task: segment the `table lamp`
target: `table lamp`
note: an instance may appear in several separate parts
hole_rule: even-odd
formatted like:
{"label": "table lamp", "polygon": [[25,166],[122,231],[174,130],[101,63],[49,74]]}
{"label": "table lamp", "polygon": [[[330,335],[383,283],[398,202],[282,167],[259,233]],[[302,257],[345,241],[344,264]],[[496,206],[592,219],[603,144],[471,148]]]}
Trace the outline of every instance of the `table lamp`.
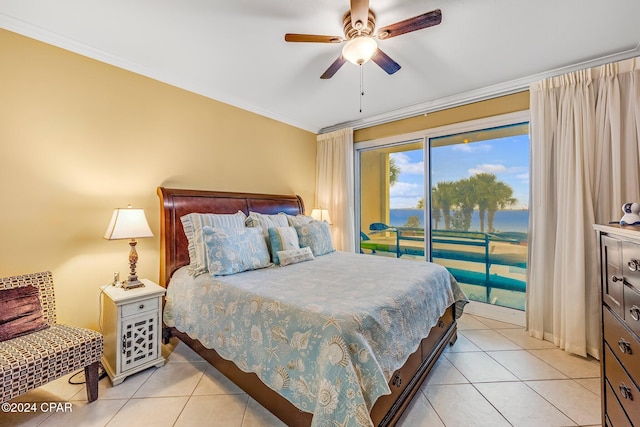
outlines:
{"label": "table lamp", "polygon": [[332,223],[329,213],[327,209],[319,208],[314,208],[311,213],[311,217],[319,221],[325,221],[331,225]]}
{"label": "table lamp", "polygon": [[130,274],[126,282],[122,283],[122,288],[126,290],[145,286],[142,282],[138,280],[136,272],[136,267],[138,255],[135,247],[137,243],[135,238],[154,237],[149,226],[143,209],[134,208],[130,205],[126,208],[119,208],[115,209],[108,227],[103,238],[108,240],[129,239],[130,250],[129,257]]}

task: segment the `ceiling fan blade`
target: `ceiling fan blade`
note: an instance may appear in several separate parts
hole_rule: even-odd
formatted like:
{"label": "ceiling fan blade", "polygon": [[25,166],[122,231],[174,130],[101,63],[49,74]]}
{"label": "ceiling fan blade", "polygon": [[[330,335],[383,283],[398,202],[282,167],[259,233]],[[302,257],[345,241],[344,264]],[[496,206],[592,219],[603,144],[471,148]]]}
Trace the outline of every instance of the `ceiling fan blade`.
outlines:
{"label": "ceiling fan blade", "polygon": [[391,75],[398,71],[402,67],[392,59],[381,50],[378,48],[372,57],[371,60],[381,67],[384,71]]}
{"label": "ceiling fan blade", "polygon": [[339,43],[343,41],[343,38],[339,36],[317,35],[309,34],[293,34],[289,33],[285,35],[285,41],[290,42],[302,42],[325,43]]}
{"label": "ceiling fan blade", "polygon": [[442,14],[440,8],[432,11],[381,28],[378,31],[378,38],[385,39],[433,26],[440,24],[442,20]]}
{"label": "ceiling fan blade", "polygon": [[350,0],[351,23],[353,28],[359,31],[367,26],[369,14],[369,0]]}
{"label": "ceiling fan blade", "polygon": [[332,77],[342,66],[346,61],[346,60],[341,54],[329,67],[323,74],[320,78],[323,79],[328,79]]}

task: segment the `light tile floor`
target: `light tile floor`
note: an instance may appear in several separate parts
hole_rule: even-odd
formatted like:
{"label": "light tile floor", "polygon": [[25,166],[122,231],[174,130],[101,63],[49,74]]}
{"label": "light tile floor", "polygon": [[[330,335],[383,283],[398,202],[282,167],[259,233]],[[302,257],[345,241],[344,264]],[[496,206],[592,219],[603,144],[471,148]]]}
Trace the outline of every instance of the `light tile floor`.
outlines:
{"label": "light tile floor", "polygon": [[[583,426],[600,425],[600,406],[599,365],[597,361],[569,355],[557,349],[550,343],[530,338],[522,327],[466,314],[459,321],[458,339],[455,345],[447,348],[399,423],[401,427],[462,426]],[[120,386],[113,387],[107,378],[100,381],[99,400],[88,405],[84,386],[68,384],[67,376],[17,398],[13,402],[36,402],[36,413],[0,413],[0,426],[129,427],[172,427],[209,426],[238,427],[278,426],[284,425],[180,341],[174,340],[162,348],[168,363],[161,368],[152,368],[127,378]],[[72,412],[42,412],[39,402],[72,402]]]}

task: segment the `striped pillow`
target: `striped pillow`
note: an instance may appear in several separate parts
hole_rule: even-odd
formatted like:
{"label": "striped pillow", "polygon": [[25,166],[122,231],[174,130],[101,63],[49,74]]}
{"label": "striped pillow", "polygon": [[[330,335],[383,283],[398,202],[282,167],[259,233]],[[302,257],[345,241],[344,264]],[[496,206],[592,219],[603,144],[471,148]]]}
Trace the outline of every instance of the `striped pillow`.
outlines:
{"label": "striped pillow", "polygon": [[270,227],[268,230],[272,259],[275,264],[280,264],[278,256],[278,251],[286,251],[300,248],[297,234],[295,228],[286,226],[288,227]]}
{"label": "striped pillow", "polygon": [[249,216],[247,217],[245,222],[246,226],[251,227],[260,227],[265,238],[268,238],[268,229],[272,227],[285,227],[289,225],[286,216],[281,214],[271,215],[263,214],[255,212],[249,212]]}
{"label": "striped pillow", "polygon": [[190,260],[189,273],[195,276],[208,272],[208,266],[207,249],[203,237],[203,227],[207,226],[216,228],[241,229],[245,228],[246,215],[241,210],[234,214],[207,214],[191,213],[180,217],[185,234],[188,240],[188,248]]}
{"label": "striped pillow", "polygon": [[289,225],[292,226],[309,224],[308,223],[314,220],[312,217],[300,214],[294,216],[292,215],[286,215],[287,220]]}

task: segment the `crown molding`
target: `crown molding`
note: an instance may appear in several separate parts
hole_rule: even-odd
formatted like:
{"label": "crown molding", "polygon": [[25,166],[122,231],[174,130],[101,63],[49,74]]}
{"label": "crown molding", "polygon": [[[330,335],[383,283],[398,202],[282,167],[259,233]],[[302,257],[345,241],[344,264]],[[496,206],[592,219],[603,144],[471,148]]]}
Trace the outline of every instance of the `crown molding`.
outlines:
{"label": "crown molding", "polygon": [[341,123],[320,129],[320,134],[343,128],[350,127],[356,130],[374,126],[446,109],[507,95],[528,90],[530,84],[534,82],[583,69],[590,68],[635,57],[640,56],[640,42],[633,48],[629,49],[544,72],[513,80],[425,102],[352,121]]}

